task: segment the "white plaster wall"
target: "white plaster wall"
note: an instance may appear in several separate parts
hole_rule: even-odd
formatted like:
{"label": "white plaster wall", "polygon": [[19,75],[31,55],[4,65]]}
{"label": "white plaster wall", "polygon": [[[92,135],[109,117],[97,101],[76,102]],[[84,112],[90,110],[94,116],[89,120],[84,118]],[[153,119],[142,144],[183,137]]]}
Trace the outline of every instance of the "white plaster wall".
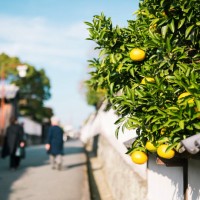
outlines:
{"label": "white plaster wall", "polygon": [[116,138],[115,133],[115,131],[117,127],[115,123],[118,118],[114,110],[110,109],[110,110],[106,112],[104,111],[106,103],[105,105],[104,103],[96,115],[95,114],[91,115],[88,121],[81,129],[80,134],[80,138],[83,143],[86,143],[91,138],[98,134],[99,134],[106,138],[112,147],[116,149],[117,153],[122,157],[123,161],[131,167],[136,173],[144,179],[146,179],[146,164],[140,165],[135,164],[131,161],[130,156],[126,155],[127,150],[124,144],[123,143],[128,140],[133,138],[136,137],[136,131],[134,130],[128,131],[130,130],[125,130],[123,133],[121,129],[120,129],[118,138]]}
{"label": "white plaster wall", "polygon": [[189,160],[188,167],[188,200],[200,200],[200,160]]}
{"label": "white plaster wall", "polygon": [[23,123],[24,132],[29,135],[33,135],[40,136],[42,135],[42,128],[41,124],[38,124],[40,123],[34,121],[27,117],[21,117],[20,119],[19,117],[19,122],[22,123]]}
{"label": "white plaster wall", "polygon": [[[183,183],[183,167],[168,167],[156,164],[156,158],[152,155],[149,156],[148,167],[148,173],[147,170],[147,165],[135,165],[125,153],[126,149],[123,142],[136,136],[135,130],[129,131],[126,130],[124,134],[120,129],[118,140],[115,136],[116,125],[113,123],[118,119],[113,110],[106,112],[103,111],[104,107],[102,106],[98,113],[93,115],[82,129],[81,136],[82,141],[85,142],[95,135],[100,134],[102,139],[100,147],[100,153],[105,165],[105,171],[110,182],[110,186],[115,185],[115,192],[116,199],[123,200],[132,200],[136,198],[138,200],[142,199],[155,200],[184,200]],[[188,167],[188,200],[200,200],[200,160],[189,160]],[[134,191],[135,195],[129,199],[124,195],[125,191],[121,188],[122,186],[113,183],[122,181],[122,185],[127,186],[126,193],[131,193],[127,190]],[[146,187],[148,191],[146,197]],[[141,192],[145,195],[142,197]]]}
{"label": "white plaster wall", "polygon": [[183,190],[183,168],[181,167],[169,167],[162,165],[160,165],[156,164],[156,160],[155,156],[149,156],[148,166],[147,185],[148,190],[147,197],[148,200],[182,200],[184,199]]}
{"label": "white plaster wall", "polygon": [[[141,173],[140,174],[136,172],[134,166],[130,166],[124,159],[124,156],[121,156],[120,154],[110,142],[106,137],[100,136],[99,141],[98,157],[102,160],[103,166],[103,170],[106,176],[106,179],[108,183],[109,188],[112,194],[114,200],[146,200],[147,190],[147,183],[146,179],[141,176],[140,177]],[[142,172],[144,166],[140,166]],[[146,176],[146,172],[145,170],[145,174]]]}

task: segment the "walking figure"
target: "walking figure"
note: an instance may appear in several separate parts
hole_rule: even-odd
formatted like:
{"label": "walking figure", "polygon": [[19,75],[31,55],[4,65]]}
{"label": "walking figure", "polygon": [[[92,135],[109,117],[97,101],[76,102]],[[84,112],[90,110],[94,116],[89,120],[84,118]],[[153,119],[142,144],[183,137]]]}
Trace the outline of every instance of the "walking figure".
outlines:
{"label": "walking figure", "polygon": [[10,125],[7,127],[4,142],[2,152],[2,158],[4,158],[8,156],[9,154],[10,158],[10,169],[15,170],[19,167],[21,159],[25,157],[25,143],[23,139],[24,137],[24,131],[22,126],[18,124],[17,118],[13,117],[10,120]]}
{"label": "walking figure", "polygon": [[63,131],[61,127],[59,125],[59,121],[56,117],[52,117],[51,120],[51,125],[48,131],[48,136],[47,140],[46,149],[50,157],[50,161],[52,168],[52,169],[56,169],[61,170],[62,168],[62,164],[63,146]]}

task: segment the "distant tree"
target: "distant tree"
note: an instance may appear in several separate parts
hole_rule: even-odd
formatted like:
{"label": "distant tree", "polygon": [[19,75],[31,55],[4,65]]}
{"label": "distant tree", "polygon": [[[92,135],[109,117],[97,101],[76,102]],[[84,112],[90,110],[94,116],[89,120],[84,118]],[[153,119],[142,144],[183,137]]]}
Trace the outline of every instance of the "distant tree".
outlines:
{"label": "distant tree", "polygon": [[[53,114],[53,111],[49,108],[44,107],[44,101],[49,99],[51,97],[50,90],[50,81],[48,77],[46,75],[44,70],[42,69],[38,70],[33,66],[30,65],[26,63],[22,63],[17,57],[10,57],[4,53],[0,55],[0,63],[1,71],[4,72],[6,81],[10,83],[13,83],[20,87],[20,91],[19,94],[20,98],[19,103],[19,110],[21,115],[28,116],[37,121],[42,122],[43,118],[48,117],[46,118],[50,118]],[[24,64],[28,67],[26,76],[22,78],[18,76],[17,66],[21,65],[25,65]]]}
{"label": "distant tree", "polygon": [[94,106],[96,110],[98,110],[102,103],[105,98],[105,90],[99,89],[95,89],[89,86],[91,85],[87,84],[86,87],[86,98],[88,105]]}

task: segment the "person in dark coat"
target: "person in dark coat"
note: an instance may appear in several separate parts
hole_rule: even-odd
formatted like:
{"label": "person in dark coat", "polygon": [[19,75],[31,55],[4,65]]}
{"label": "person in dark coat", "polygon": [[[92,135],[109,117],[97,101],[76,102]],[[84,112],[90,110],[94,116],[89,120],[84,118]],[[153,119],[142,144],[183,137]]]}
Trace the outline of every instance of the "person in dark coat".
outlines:
{"label": "person in dark coat", "polygon": [[53,169],[58,168],[56,169],[61,170],[62,168],[62,164],[63,146],[63,130],[59,125],[59,121],[56,117],[52,117],[51,120],[51,125],[48,131],[48,136],[47,140],[46,149],[50,156],[50,161],[52,168]]}
{"label": "person in dark coat", "polygon": [[24,132],[23,127],[19,125],[17,119],[14,117],[13,116],[10,120],[10,124],[6,130],[6,132],[3,146],[2,153],[2,158],[4,158],[8,156],[9,154],[10,158],[10,169],[16,169],[19,167],[21,158],[23,156],[18,151],[20,148],[24,150],[25,146],[25,143],[23,139]]}

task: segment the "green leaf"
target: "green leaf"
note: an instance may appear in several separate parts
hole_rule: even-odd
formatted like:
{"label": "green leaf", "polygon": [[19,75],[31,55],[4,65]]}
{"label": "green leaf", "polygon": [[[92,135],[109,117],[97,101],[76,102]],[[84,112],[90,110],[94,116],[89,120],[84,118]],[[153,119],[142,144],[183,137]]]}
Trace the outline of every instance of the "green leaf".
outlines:
{"label": "green leaf", "polygon": [[115,57],[114,54],[110,54],[110,62],[112,63],[116,63]]}
{"label": "green leaf", "polygon": [[139,96],[140,97],[142,97],[146,94],[140,90],[136,89],[135,90],[135,94]]}
{"label": "green leaf", "polygon": [[101,41],[106,33],[106,31],[101,31],[100,36],[99,34],[99,38]]}
{"label": "green leaf", "polygon": [[117,139],[118,137],[120,127],[121,126],[117,127],[116,131],[115,129],[115,135]]}
{"label": "green leaf", "polygon": [[108,49],[102,49],[99,54],[99,57],[101,57],[101,56],[106,54],[107,50]]}
{"label": "green leaf", "polygon": [[185,32],[185,38],[187,38],[194,26],[195,25],[192,25],[188,27]]}
{"label": "green leaf", "polygon": [[158,107],[157,106],[153,106],[151,107],[146,111],[149,112],[153,110],[157,110]]}
{"label": "green leaf", "polygon": [[161,28],[161,30],[162,38],[165,39],[168,29],[168,25],[164,26]]}
{"label": "green leaf", "polygon": [[168,107],[167,109],[172,110],[179,110],[179,108],[174,106],[170,106],[172,107]]}
{"label": "green leaf", "polygon": [[156,117],[150,122],[153,123],[154,123],[159,120],[165,118],[162,116],[158,116],[160,117]]}
{"label": "green leaf", "polygon": [[183,25],[185,21],[185,18],[184,18],[180,20],[178,24],[178,29],[180,29]]}
{"label": "green leaf", "polygon": [[160,85],[160,80],[158,76],[155,76],[155,80],[157,85]]}
{"label": "green leaf", "polygon": [[114,82],[112,82],[109,87],[110,89],[110,93],[113,94],[113,92]]}
{"label": "green leaf", "polygon": [[131,154],[134,150],[134,148],[130,148],[126,153],[127,154]]}
{"label": "green leaf", "polygon": [[93,24],[89,22],[84,22],[85,24],[91,27],[93,27]]}
{"label": "green leaf", "polygon": [[124,117],[122,117],[118,119],[114,124],[116,125],[121,123],[125,121],[126,118]]}
{"label": "green leaf", "polygon": [[182,129],[180,127],[176,127],[178,128],[173,129],[170,134],[171,137],[175,135],[174,134],[181,131]]}
{"label": "green leaf", "polygon": [[120,46],[120,49],[123,51],[125,51],[125,47],[124,44]]}
{"label": "green leaf", "polygon": [[167,37],[166,42],[168,52],[172,51],[171,50],[171,41],[170,37]]}
{"label": "green leaf", "polygon": [[199,100],[195,98],[195,100],[194,100],[197,106],[198,110],[200,110],[200,100]]}
{"label": "green leaf", "polygon": [[127,125],[126,124],[128,123],[124,123],[122,126],[122,133],[124,133],[126,127],[128,129]]}
{"label": "green leaf", "polygon": [[132,92],[128,86],[125,86],[126,92],[129,99],[132,99]]}
{"label": "green leaf", "polygon": [[166,150],[166,152],[167,152],[173,149],[177,146],[178,142],[176,142],[173,144],[168,146]]}
{"label": "green leaf", "polygon": [[136,117],[131,117],[131,119],[130,117],[128,121],[138,125],[141,125],[141,123],[140,123],[138,118]]}
{"label": "green leaf", "polygon": [[117,68],[116,71],[120,73],[123,66],[123,63],[120,63]]}
{"label": "green leaf", "polygon": [[157,23],[160,19],[161,18],[157,18],[153,20],[152,21],[150,25],[153,25]]}
{"label": "green leaf", "polygon": [[193,129],[194,129],[192,125],[189,125],[185,128],[191,131],[193,131]]}
{"label": "green leaf", "polygon": [[196,129],[200,130],[200,122],[196,123],[193,123],[193,125]]}
{"label": "green leaf", "polygon": [[182,121],[179,121],[179,125],[181,129],[184,129],[184,120],[180,120]]}
{"label": "green leaf", "polygon": [[169,25],[170,30],[174,33],[175,31],[174,19],[172,19],[171,23]]}
{"label": "green leaf", "polygon": [[149,29],[149,36],[154,39],[156,38],[153,32]]}
{"label": "green leaf", "polygon": [[133,78],[135,76],[134,72],[134,68],[133,67],[130,69],[130,73],[132,76]]}
{"label": "green leaf", "polygon": [[148,123],[151,119],[152,118],[154,117],[152,115],[148,115],[150,116],[147,116],[146,123]]}
{"label": "green leaf", "polygon": [[189,22],[190,22],[192,17],[194,17],[193,14],[193,10],[192,10],[188,17],[187,17]]}
{"label": "green leaf", "polygon": [[157,140],[158,144],[162,144],[169,141],[169,138],[167,137],[160,137],[158,141]]}

